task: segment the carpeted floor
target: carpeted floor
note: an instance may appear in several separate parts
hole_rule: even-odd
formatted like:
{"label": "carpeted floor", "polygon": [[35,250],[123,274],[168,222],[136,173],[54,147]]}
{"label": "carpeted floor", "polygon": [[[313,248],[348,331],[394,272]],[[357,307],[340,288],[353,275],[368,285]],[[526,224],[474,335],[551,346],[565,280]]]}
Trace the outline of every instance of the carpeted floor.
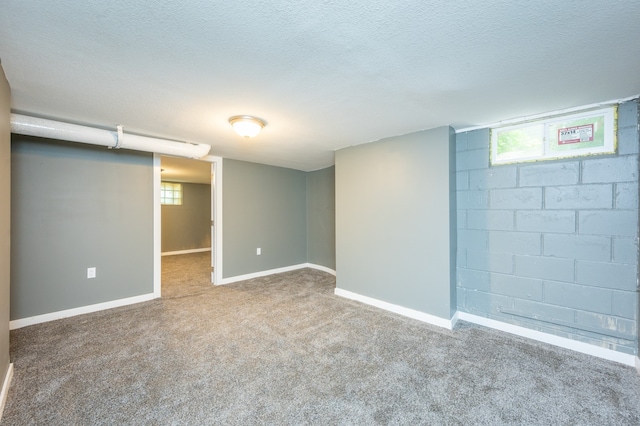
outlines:
{"label": "carpeted floor", "polygon": [[[208,268],[205,253],[163,259],[163,299],[11,331],[11,356],[16,370],[1,425],[204,425],[297,424],[490,425],[506,424],[573,425],[640,425],[640,375],[632,368],[463,323],[451,332],[334,296],[335,278],[310,268],[220,287],[208,286]],[[180,263],[191,265],[185,272]]]}

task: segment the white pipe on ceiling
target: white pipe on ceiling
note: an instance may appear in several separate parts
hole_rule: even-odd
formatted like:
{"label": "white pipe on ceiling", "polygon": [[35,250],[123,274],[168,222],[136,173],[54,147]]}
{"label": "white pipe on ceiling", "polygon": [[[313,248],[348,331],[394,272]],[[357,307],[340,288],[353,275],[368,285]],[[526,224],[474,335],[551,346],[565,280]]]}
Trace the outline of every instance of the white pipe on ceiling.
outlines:
{"label": "white pipe on ceiling", "polygon": [[208,154],[211,146],[207,144],[193,144],[129,134],[124,134],[120,125],[116,131],[112,131],[23,115],[17,114],[11,114],[11,132],[17,134],[47,138],[104,146],[116,149],[121,148],[191,158],[201,158]]}

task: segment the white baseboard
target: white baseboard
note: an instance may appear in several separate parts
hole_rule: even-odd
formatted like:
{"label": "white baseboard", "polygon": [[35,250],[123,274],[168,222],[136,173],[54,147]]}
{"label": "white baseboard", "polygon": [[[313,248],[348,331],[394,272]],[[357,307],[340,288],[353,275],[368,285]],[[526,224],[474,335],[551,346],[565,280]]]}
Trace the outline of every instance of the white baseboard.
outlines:
{"label": "white baseboard", "polygon": [[357,301],[408,317],[427,323],[452,330],[454,324],[454,320],[458,321],[456,315],[450,320],[432,315],[419,311],[386,302],[365,296],[342,289],[337,288],[333,291],[335,295]]}
{"label": "white baseboard", "polygon": [[2,388],[0,395],[0,421],[1,421],[5,405],[8,395],[10,385],[13,375],[13,363],[10,363],[6,373]]}
{"label": "white baseboard", "polygon": [[451,322],[451,329],[453,329],[457,323],[459,319],[459,311],[456,311],[452,317]]}
{"label": "white baseboard", "polygon": [[60,311],[10,321],[10,329],[13,330],[32,325],[56,320],[60,319],[104,310],[143,302],[157,298],[153,293],[101,303]]}
{"label": "white baseboard", "polygon": [[178,255],[203,252],[211,251],[211,247],[208,248],[191,249],[175,251],[163,252],[162,251],[161,256],[165,256]]}
{"label": "white baseboard", "polygon": [[336,271],[330,268],[320,265],[309,263],[307,263],[303,265],[307,265],[304,267],[307,267],[329,273],[330,274],[336,276]]}
{"label": "white baseboard", "polygon": [[546,343],[567,349],[631,366],[635,365],[638,369],[638,358],[633,355],[623,353],[567,338],[514,325],[503,322],[463,312],[458,311],[458,319],[523,337]]}
{"label": "white baseboard", "polygon": [[640,355],[635,357],[635,366],[638,372],[639,375],[640,373]]}
{"label": "white baseboard", "polygon": [[335,275],[335,271],[329,268],[323,266],[307,263],[302,263],[304,264],[299,264],[285,267],[268,270],[247,274],[230,277],[221,279],[221,282],[215,285],[224,285],[246,280],[262,277],[270,275],[275,274],[297,270],[307,268],[311,268],[316,269]]}

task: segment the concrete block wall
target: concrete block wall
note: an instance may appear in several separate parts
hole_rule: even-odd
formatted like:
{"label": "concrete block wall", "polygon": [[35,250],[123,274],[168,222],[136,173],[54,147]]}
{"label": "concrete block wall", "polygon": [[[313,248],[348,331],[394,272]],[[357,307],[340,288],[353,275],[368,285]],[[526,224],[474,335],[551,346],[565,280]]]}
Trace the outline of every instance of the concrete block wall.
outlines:
{"label": "concrete block wall", "polygon": [[638,102],[632,101],[618,106],[617,155],[582,157],[560,160],[497,166],[489,166],[489,129],[457,134],[457,207],[458,219],[457,306],[461,311],[561,336],[631,354],[638,353],[638,161],[639,135]]}

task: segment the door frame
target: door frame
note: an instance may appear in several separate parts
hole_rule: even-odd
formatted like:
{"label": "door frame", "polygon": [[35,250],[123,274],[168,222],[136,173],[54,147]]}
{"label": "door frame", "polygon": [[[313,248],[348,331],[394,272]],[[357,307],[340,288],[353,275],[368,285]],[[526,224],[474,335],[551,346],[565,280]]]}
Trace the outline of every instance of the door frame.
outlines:
{"label": "door frame", "polygon": [[211,239],[212,249],[212,266],[211,281],[213,285],[220,285],[222,282],[222,262],[223,254],[222,250],[223,246],[222,233],[223,214],[222,203],[223,198],[222,186],[223,188],[222,179],[223,161],[222,157],[212,156],[206,156],[202,160],[211,162],[211,188],[212,194],[211,201],[212,205],[211,209],[212,231]]}
{"label": "door frame", "polygon": [[[212,263],[213,270],[211,276],[212,285],[220,284],[222,280],[222,167],[222,157],[212,156],[210,155],[196,160],[210,162],[211,164],[211,172],[212,206],[211,213],[214,224],[211,237]],[[153,294],[154,298],[161,298],[161,206],[160,197],[161,175],[161,155],[154,152],[153,157],[153,245]]]}

